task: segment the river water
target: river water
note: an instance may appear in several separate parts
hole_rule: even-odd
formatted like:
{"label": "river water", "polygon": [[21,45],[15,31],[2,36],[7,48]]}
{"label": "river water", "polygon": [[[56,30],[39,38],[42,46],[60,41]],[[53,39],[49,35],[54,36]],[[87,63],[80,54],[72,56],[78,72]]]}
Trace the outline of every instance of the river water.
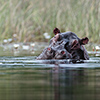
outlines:
{"label": "river water", "polygon": [[44,60],[46,61],[40,60],[36,60],[36,56],[15,56],[1,56],[0,59],[0,100],[90,100],[88,99],[95,100],[100,100],[100,57],[90,57],[90,60],[86,61],[84,62],[86,63],[79,63],[75,64],[69,63],[69,59],[68,61],[62,60]]}
{"label": "river water", "polygon": [[0,45],[0,100],[90,100],[88,99],[95,100],[100,100],[100,73],[100,52],[88,52],[89,54],[93,54],[90,56],[90,60],[88,60],[83,63],[79,63],[79,62],[75,64],[71,63],[70,60],[36,60],[36,56],[40,53],[43,48],[49,44],[45,43],[35,43],[35,47],[33,43],[31,44],[33,45],[20,43],[21,44],[8,44]]}

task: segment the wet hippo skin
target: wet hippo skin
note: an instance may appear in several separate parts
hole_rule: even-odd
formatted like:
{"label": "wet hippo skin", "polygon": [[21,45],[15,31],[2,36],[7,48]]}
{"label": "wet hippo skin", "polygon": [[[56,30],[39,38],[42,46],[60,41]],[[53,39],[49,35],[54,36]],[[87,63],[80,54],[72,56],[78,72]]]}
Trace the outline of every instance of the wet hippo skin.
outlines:
{"label": "wet hippo skin", "polygon": [[59,29],[57,28],[56,27],[53,31],[55,35],[50,41],[50,43],[48,47],[44,49],[42,53],[37,57],[38,60],[41,59],[39,60],[44,59],[71,59],[80,60],[80,59],[84,60],[88,60],[89,58],[88,54],[84,46],[84,45],[88,43],[89,39],[86,37],[81,39],[74,33],[69,31],[67,32],[61,33]]}

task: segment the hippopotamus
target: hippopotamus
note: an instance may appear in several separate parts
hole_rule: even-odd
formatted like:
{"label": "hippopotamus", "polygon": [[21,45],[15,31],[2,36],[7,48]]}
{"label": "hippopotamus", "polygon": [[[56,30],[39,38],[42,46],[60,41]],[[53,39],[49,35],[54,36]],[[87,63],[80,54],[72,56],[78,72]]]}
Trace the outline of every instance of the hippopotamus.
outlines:
{"label": "hippopotamus", "polygon": [[72,56],[72,59],[79,59],[88,60],[89,58],[88,54],[84,46],[84,45],[88,43],[89,39],[86,37],[81,39],[79,38],[78,37],[75,33],[69,31],[69,32],[62,33],[58,35],[57,36],[56,42],[57,41],[61,41],[61,40],[65,41],[65,43],[64,47],[68,53],[69,52]]}
{"label": "hippopotamus", "polygon": [[55,28],[53,31],[53,32],[55,35],[50,41],[49,46],[43,50],[43,52],[36,58],[39,59],[71,59],[80,60],[80,59],[84,60],[88,60],[89,58],[88,54],[84,46],[84,45],[88,43],[89,39],[86,37],[81,39],[74,33],[70,31],[62,33],[60,31],[58,28]]}
{"label": "hippopotamus", "polygon": [[[45,59],[71,59],[71,54],[68,52],[67,51],[64,47],[65,43],[64,45],[64,42],[60,41],[59,42],[57,41],[55,45],[51,44],[46,48],[45,48],[41,54],[37,57],[38,60]],[[61,42],[61,43],[60,44],[60,42]]]}

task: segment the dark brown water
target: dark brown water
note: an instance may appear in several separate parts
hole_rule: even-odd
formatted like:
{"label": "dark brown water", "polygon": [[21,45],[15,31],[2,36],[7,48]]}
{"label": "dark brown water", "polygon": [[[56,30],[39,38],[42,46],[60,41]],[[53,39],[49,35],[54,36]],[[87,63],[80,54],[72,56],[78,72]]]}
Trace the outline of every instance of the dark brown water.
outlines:
{"label": "dark brown water", "polygon": [[36,57],[34,56],[13,57],[2,56],[4,57],[0,57],[0,100],[90,100],[88,99],[95,100],[100,100],[100,58],[98,57],[91,57],[90,60],[80,64],[70,64],[66,63],[64,64],[59,62],[64,62],[62,61],[53,61],[56,64],[50,64],[51,61],[47,61],[35,60]]}

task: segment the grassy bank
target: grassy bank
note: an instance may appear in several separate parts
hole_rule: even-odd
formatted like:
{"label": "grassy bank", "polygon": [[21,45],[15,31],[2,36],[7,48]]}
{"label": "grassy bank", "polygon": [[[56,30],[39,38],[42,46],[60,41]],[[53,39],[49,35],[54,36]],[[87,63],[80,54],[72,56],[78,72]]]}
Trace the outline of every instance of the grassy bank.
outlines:
{"label": "grassy bank", "polygon": [[100,43],[100,16],[100,1],[98,0],[0,0],[0,41],[4,41],[2,40],[5,39],[12,38],[13,34],[17,34],[17,41],[21,42],[32,41],[45,41],[45,39],[43,35],[43,33],[47,32],[48,33],[52,36],[53,36],[52,30],[56,27],[60,28],[62,32],[67,31],[72,31],[76,33],[80,38],[85,36],[89,37],[90,41],[91,42]]}

